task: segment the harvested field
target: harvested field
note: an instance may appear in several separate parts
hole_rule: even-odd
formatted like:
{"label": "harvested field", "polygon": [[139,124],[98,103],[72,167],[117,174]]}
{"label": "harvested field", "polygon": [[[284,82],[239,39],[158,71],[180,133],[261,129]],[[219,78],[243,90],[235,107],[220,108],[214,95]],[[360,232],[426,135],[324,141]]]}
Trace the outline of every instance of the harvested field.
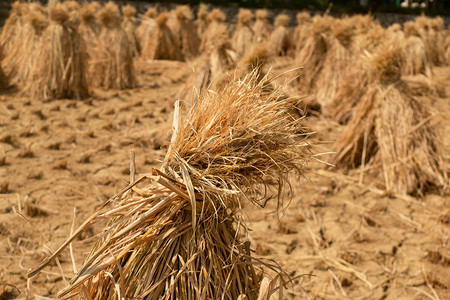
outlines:
{"label": "harvested field", "polygon": [[[193,61],[144,60],[136,56],[134,63],[137,86],[131,89],[108,90],[89,87],[90,96],[83,100],[60,99],[47,101],[26,97],[14,85],[0,91],[0,299],[54,299],[75,275],[74,271],[81,267],[101,232],[107,227],[106,219],[88,225],[59,256],[34,277],[27,279],[27,273],[48,257],[102,204],[125,188],[130,182],[130,152],[134,153],[135,176],[149,173],[160,166],[169,150],[175,101],[192,75]],[[333,146],[348,124],[307,107],[306,117],[302,122],[304,132],[314,132],[306,138],[316,156],[302,166],[303,176],[289,176],[291,189],[281,203],[269,197],[261,206],[243,200],[243,218],[249,230],[242,233],[249,242],[251,256],[281,267],[285,273],[284,299],[450,299],[450,191],[447,183],[442,187],[426,187],[418,194],[401,194],[386,190],[381,159],[367,162],[353,168],[335,168],[325,166],[333,157]],[[450,164],[450,85],[444,86],[439,93],[420,92],[414,98],[428,109],[431,117],[418,123],[414,131],[429,125],[442,143],[442,161],[447,177]],[[290,81],[284,92],[290,96],[303,96],[294,78],[299,71],[292,69],[297,60],[294,55],[264,57],[264,71],[276,75],[274,84]],[[450,68],[444,64],[437,66],[430,64],[429,80],[433,83],[450,82]],[[352,112],[358,101],[350,101],[345,110]],[[267,276],[276,276],[275,271],[263,266]],[[280,299],[277,292],[269,299]]]}

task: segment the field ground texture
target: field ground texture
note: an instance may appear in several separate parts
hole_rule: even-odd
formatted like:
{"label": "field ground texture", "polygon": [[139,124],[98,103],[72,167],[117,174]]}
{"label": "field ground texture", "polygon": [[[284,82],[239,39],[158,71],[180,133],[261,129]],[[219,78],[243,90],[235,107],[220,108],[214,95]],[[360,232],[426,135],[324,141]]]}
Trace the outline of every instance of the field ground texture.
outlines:
{"label": "field ground texture", "polygon": [[[74,221],[75,228],[106,200],[127,185],[129,178],[129,159],[131,149],[136,153],[137,173],[146,173],[163,158],[168,144],[175,96],[191,71],[189,64],[178,62],[156,61],[138,65],[140,85],[137,89],[120,91],[94,91],[94,96],[84,101],[64,100],[46,102],[18,97],[13,90],[0,96],[0,299],[53,299],[66,282],[55,263],[27,282],[26,274],[69,236]],[[423,199],[390,197],[370,185],[371,179],[366,175],[360,184],[357,177],[326,173],[321,165],[314,165],[302,178],[293,178],[292,198],[277,214],[275,202],[270,202],[265,209],[248,205],[245,209],[249,222],[251,247],[257,257],[275,260],[292,277],[292,283],[285,285],[284,299],[450,299],[450,192],[427,194]],[[67,278],[73,276],[74,267],[80,266],[98,231],[105,224],[94,224],[73,242],[73,262],[68,249],[58,259]],[[321,116],[311,115],[304,123],[316,132],[309,142],[318,144],[317,151],[324,153],[342,128]],[[444,138],[447,166],[450,154],[450,97],[433,100],[430,104],[437,113],[432,121]],[[274,73],[286,71],[292,64],[289,57],[275,59],[273,70]],[[450,80],[450,68],[441,68],[435,70],[442,79]]]}

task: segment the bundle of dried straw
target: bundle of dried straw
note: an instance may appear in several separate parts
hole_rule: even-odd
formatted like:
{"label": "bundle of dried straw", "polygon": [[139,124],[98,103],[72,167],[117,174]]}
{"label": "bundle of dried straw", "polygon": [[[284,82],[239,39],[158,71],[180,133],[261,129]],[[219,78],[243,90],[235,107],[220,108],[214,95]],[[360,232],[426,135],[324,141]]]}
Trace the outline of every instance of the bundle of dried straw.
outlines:
{"label": "bundle of dried straw", "polygon": [[225,14],[219,9],[214,9],[208,14],[207,18],[207,22],[208,24],[207,28],[203,34],[200,47],[200,51],[202,52],[206,49],[208,48],[208,44],[210,44],[212,39],[214,39],[215,32],[216,32],[218,27],[222,27],[226,18]]}
{"label": "bundle of dried straw", "polygon": [[86,98],[89,94],[85,74],[84,49],[81,38],[76,28],[71,27],[69,23],[69,16],[63,4],[58,3],[49,7],[50,24],[42,35],[39,46],[36,50],[34,62],[30,71],[30,77],[24,88],[24,93],[30,96],[45,100],[66,98],[73,99],[81,99]]}
{"label": "bundle of dried straw", "polygon": [[304,45],[309,32],[310,32],[311,28],[311,18],[309,14],[310,13],[303,12],[296,14],[297,24],[297,25],[294,31],[293,38],[293,40],[295,44],[295,50],[297,54],[300,50],[301,50]]}
{"label": "bundle of dried straw", "polygon": [[200,8],[197,13],[197,18],[195,22],[195,24],[197,27],[197,32],[199,37],[202,37],[207,27],[207,17],[208,13],[206,7],[202,6],[200,6]]}
{"label": "bundle of dried straw", "polygon": [[251,11],[246,9],[240,9],[238,16],[238,23],[234,33],[232,37],[231,42],[232,47],[238,54],[238,55],[242,56],[248,53],[251,49],[254,35],[251,26],[250,28],[253,15]]}
{"label": "bundle of dried straw", "polygon": [[80,16],[81,21],[78,30],[83,40],[83,44],[86,48],[87,59],[89,59],[93,53],[94,49],[97,47],[98,37],[100,33],[100,27],[96,20],[96,16],[100,8],[97,2],[93,2],[88,4],[84,3],[80,11]]}
{"label": "bundle of dried straw", "polygon": [[286,55],[288,51],[292,44],[292,37],[289,26],[290,20],[289,15],[281,14],[276,17],[274,22],[275,28],[273,32],[271,33],[268,46],[272,54],[281,56]]}
{"label": "bundle of dried straw", "polygon": [[199,51],[200,42],[200,38],[197,33],[197,30],[192,20],[193,16],[192,12],[189,6],[185,5],[181,6],[178,6],[167,22],[167,24],[174,36],[177,40],[181,48],[181,51],[184,57],[191,59],[197,56]]}
{"label": "bundle of dried straw", "polygon": [[266,10],[257,10],[256,13],[256,20],[254,26],[253,24],[254,39],[254,43],[256,44],[260,44],[264,43],[268,41],[271,33],[271,26],[267,20],[268,16],[268,11]]}
{"label": "bundle of dried straw", "polygon": [[141,51],[147,46],[149,39],[152,34],[152,32],[156,30],[156,24],[154,19],[155,19],[157,15],[157,10],[153,7],[149,7],[146,12],[140,19],[140,25],[137,27],[136,32],[137,41],[139,45],[139,49],[141,49]]}
{"label": "bundle of dried straw", "polygon": [[123,89],[135,87],[135,79],[132,55],[133,55],[132,48],[126,33],[121,26],[121,21],[118,6],[112,2],[108,2],[98,13],[98,18],[102,28],[95,48],[92,53],[89,71],[90,81],[93,86],[108,89]]}
{"label": "bundle of dried straw", "polygon": [[141,54],[141,58],[145,60],[148,59],[156,59],[175,60],[184,61],[184,57],[181,51],[181,47],[179,42],[167,25],[167,22],[169,17],[169,13],[163,12],[155,19],[156,25],[155,30],[151,31],[151,34],[148,39],[147,45],[143,49]]}
{"label": "bundle of dried straw", "polygon": [[[279,89],[268,93],[262,89],[268,78],[256,84],[254,74],[249,74],[245,79],[230,83],[222,92],[208,92],[202,95],[186,115],[182,115],[176,101],[172,140],[161,169],[140,177],[115,197],[109,200],[86,221],[53,256],[42,263],[30,276],[34,275],[60,253],[87,224],[100,218],[109,218],[109,222],[69,286],[60,292],[59,297],[69,297],[77,293],[84,299],[111,299],[117,297],[147,299],[238,299],[243,293],[250,299],[256,299],[261,279],[255,266],[264,262],[251,258],[247,241],[241,237],[245,226],[241,211],[243,201],[258,203],[267,200],[262,191],[273,188],[278,191],[288,183],[288,175],[290,171],[302,172],[301,167],[308,154],[302,136],[297,136],[301,122],[286,114],[286,109],[295,99],[279,100]],[[108,210],[103,209],[114,200],[116,205]]]}
{"label": "bundle of dried straw", "polygon": [[388,41],[374,53],[367,56],[368,70],[370,79],[363,95],[357,104],[348,125],[335,143],[336,154],[333,162],[339,167],[352,168],[361,166],[364,171],[365,165],[381,160],[386,191],[399,194],[420,194],[430,186],[445,188],[448,183],[447,175],[444,166],[441,148],[436,130],[427,122],[432,116],[425,105],[415,97],[407,83],[401,79],[401,71],[404,60],[401,48],[398,44]]}
{"label": "bundle of dried straw", "polygon": [[122,7],[123,18],[122,25],[122,27],[126,32],[132,51],[133,57],[138,57],[140,53],[139,43],[138,43],[136,35],[137,23],[136,16],[135,18],[136,14],[137,11],[135,7],[130,5],[126,5]]}

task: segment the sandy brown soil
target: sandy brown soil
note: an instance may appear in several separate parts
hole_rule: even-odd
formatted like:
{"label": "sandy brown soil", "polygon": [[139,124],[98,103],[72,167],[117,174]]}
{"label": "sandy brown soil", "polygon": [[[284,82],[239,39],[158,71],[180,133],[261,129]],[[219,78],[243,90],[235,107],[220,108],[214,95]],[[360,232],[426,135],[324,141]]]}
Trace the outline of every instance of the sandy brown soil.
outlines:
{"label": "sandy brown soil", "polygon": [[[126,186],[129,180],[129,158],[131,149],[136,153],[137,173],[149,172],[163,158],[168,142],[172,109],[176,94],[190,70],[186,64],[175,62],[158,62],[140,65],[140,88],[124,91],[94,91],[94,97],[83,101],[65,100],[46,102],[18,97],[14,91],[1,95],[0,104],[0,299],[30,298],[43,299],[53,298],[65,283],[57,265],[53,264],[27,282],[26,273],[63,242],[70,235],[73,219],[76,227],[104,201]],[[293,180],[292,201],[276,214],[276,202],[271,202],[263,209],[251,206],[245,208],[251,230],[249,234],[256,257],[277,261],[293,280],[284,290],[284,299],[450,299],[450,194],[431,192],[422,199],[389,197],[371,186],[371,178],[367,175],[362,184],[358,185],[358,177],[328,174],[321,176],[311,170],[302,178]],[[318,132],[311,141],[321,143],[317,150],[325,152],[338,132],[340,128],[317,116],[311,116],[306,124]],[[432,121],[443,131],[447,163],[450,153],[450,97],[429,101],[440,114]],[[83,256],[92,244],[96,231],[104,224],[94,224],[73,243],[75,265],[80,266]],[[73,274],[73,263],[68,249],[58,258],[65,275],[69,279]],[[438,69],[440,77],[450,79],[450,68]],[[280,68],[291,65],[284,59],[276,65]]]}

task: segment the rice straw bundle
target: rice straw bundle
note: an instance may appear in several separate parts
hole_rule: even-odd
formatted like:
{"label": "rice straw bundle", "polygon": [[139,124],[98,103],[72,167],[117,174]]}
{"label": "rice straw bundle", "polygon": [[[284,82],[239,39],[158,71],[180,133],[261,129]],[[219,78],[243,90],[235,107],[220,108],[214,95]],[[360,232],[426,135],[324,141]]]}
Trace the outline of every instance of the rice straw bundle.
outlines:
{"label": "rice straw bundle", "polygon": [[132,48],[126,33],[121,26],[121,23],[118,6],[112,2],[108,2],[98,13],[98,19],[102,26],[97,45],[94,49],[91,58],[91,62],[89,70],[90,80],[91,84],[96,87],[101,87],[107,89],[125,89],[135,87],[135,79],[132,55]]}
{"label": "rice straw bundle", "polygon": [[138,27],[136,31],[137,40],[139,45],[139,49],[141,49],[141,51],[147,46],[149,39],[152,34],[156,29],[156,24],[154,19],[157,15],[157,10],[153,7],[149,7],[141,20],[141,24]]}
{"label": "rice straw bundle", "polygon": [[265,45],[258,45],[254,47],[244,56],[243,56],[237,64],[236,72],[237,78],[244,78],[248,73],[254,72],[256,77],[257,82],[261,81],[266,75],[263,69],[269,60],[270,59],[270,55],[269,51]]}
{"label": "rice straw bundle", "polygon": [[378,52],[368,57],[369,64],[369,71],[372,75],[373,81],[369,83],[363,96],[355,108],[349,123],[336,142],[335,147],[337,153],[333,161],[338,167],[353,168],[381,159],[382,163],[386,191],[401,194],[410,194],[421,193],[429,186],[446,187],[448,180],[440,150],[439,139],[434,128],[425,121],[431,117],[424,104],[415,98],[407,84],[400,79],[403,60],[400,46],[389,42],[380,48]]}
{"label": "rice straw bundle", "polygon": [[207,28],[207,17],[208,13],[206,8],[204,6],[200,6],[200,8],[197,13],[197,18],[195,22],[195,24],[197,27],[197,32],[199,37],[202,37]]}
{"label": "rice straw bundle", "polygon": [[355,54],[360,54],[366,52],[366,51],[370,53],[374,52],[387,38],[388,40],[387,31],[380,25],[376,23],[369,27],[367,32],[362,34],[358,34],[358,29],[359,28],[355,27],[357,31],[355,38]]}
{"label": "rice straw bundle", "polygon": [[122,7],[123,18],[122,25],[122,27],[126,32],[128,39],[128,40],[131,46],[133,57],[138,57],[140,53],[139,43],[138,43],[136,35],[137,23],[137,21],[135,17],[137,11],[135,7],[130,5],[126,5]]}
{"label": "rice straw bundle", "polygon": [[34,64],[34,60],[39,59],[34,53],[38,50],[43,32],[44,32],[48,25],[48,21],[46,17],[40,13],[28,11],[29,12],[24,13],[22,17],[23,18],[22,25],[18,33],[18,37],[22,40],[16,40],[10,49],[3,62],[3,65],[8,73],[12,83],[22,87],[28,80]]}
{"label": "rice straw bundle", "polygon": [[327,39],[327,51],[326,51],[323,63],[323,67],[314,82],[314,87],[313,91],[316,93],[317,101],[321,106],[323,110],[326,110],[326,106],[333,100],[341,86],[342,80],[348,70],[355,67],[355,58],[353,52],[354,49],[353,40],[354,31],[353,24],[349,19],[339,19],[334,22],[331,35]]}
{"label": "rice straw bundle", "polygon": [[[139,299],[243,299],[257,299],[261,277],[255,266],[266,263],[252,259],[247,239],[241,237],[245,226],[241,210],[244,201],[258,204],[266,200],[264,190],[273,189],[278,192],[289,184],[287,176],[290,171],[302,173],[301,167],[308,156],[302,137],[298,135],[301,121],[291,118],[285,110],[295,99],[279,100],[279,89],[269,93],[262,91],[267,79],[256,84],[254,74],[249,74],[245,79],[228,84],[222,92],[206,92],[184,117],[176,104],[174,116],[174,130],[171,143],[161,168],[132,182],[125,190],[101,206],[56,252],[28,275],[33,276],[62,251],[87,224],[102,218],[108,218],[109,222],[70,285],[59,293],[59,297],[69,297],[78,293],[82,299],[112,299],[116,297]],[[103,209],[114,201],[116,205],[108,210]]]}
{"label": "rice straw bundle", "polygon": [[292,43],[291,39],[292,39],[291,33],[289,28],[289,24],[290,20],[288,15],[281,14],[276,17],[274,22],[275,28],[271,34],[268,43],[271,54],[278,56],[282,56],[287,54],[288,49],[290,48]]}
{"label": "rice straw bundle", "polygon": [[66,9],[69,14],[73,11],[80,11],[81,7],[79,2],[74,0],[67,0],[62,2]]}
{"label": "rice straw bundle", "polygon": [[193,58],[197,56],[199,51],[200,42],[200,38],[197,33],[197,30],[192,22],[193,16],[191,9],[186,5],[176,7],[174,14],[168,20],[167,24],[174,36],[177,40],[181,48],[182,55],[186,58]]}
{"label": "rice straw bundle", "polygon": [[23,13],[27,13],[27,9],[26,4],[16,1],[11,4],[12,8],[10,14],[6,20],[1,32],[0,39],[0,45],[5,53],[9,53],[12,47],[16,42],[16,41],[20,39],[21,34],[21,30],[23,25],[22,21],[26,21],[22,17]]}
{"label": "rice straw bundle", "polygon": [[43,34],[39,46],[36,50],[35,56],[29,78],[24,88],[24,92],[29,96],[44,100],[65,98],[72,99],[83,99],[89,95],[85,74],[84,50],[81,39],[76,29],[67,25],[69,20],[69,16],[63,4],[57,4],[49,7],[49,11],[50,23]]}
{"label": "rice straw bundle", "polygon": [[81,21],[78,30],[82,39],[83,44],[86,48],[87,60],[89,60],[93,52],[97,45],[98,37],[100,33],[100,27],[96,20],[96,16],[100,8],[96,1],[88,4],[84,3],[80,11],[80,16]]}
{"label": "rice straw bundle", "polygon": [[331,17],[326,16],[324,17],[315,17],[309,33],[304,45],[299,52],[296,53],[295,64],[299,67],[303,68],[300,72],[298,79],[299,84],[299,88],[302,93],[308,94],[314,91],[317,77],[319,76],[324,64],[325,59],[329,46],[327,42],[331,30],[331,26],[334,21]]}
{"label": "rice straw bundle", "polygon": [[226,82],[225,78],[228,72],[235,68],[237,59],[237,54],[231,49],[228,30],[225,24],[219,24],[215,29],[215,33],[212,39],[209,40],[202,55],[195,60],[193,68],[193,72],[179,92],[178,98],[183,100],[189,103],[193,103],[197,97],[207,89],[217,90]]}
{"label": "rice straw bundle", "polygon": [[404,23],[404,29],[406,37],[402,42],[402,46],[405,58],[405,63],[403,64],[402,73],[404,75],[414,75],[423,74],[431,77],[431,63],[428,58],[425,45],[423,41],[420,36],[419,30],[416,23],[408,21]]}
{"label": "rice straw bundle", "polygon": [[156,29],[152,31],[147,44],[143,49],[141,55],[141,59],[158,59],[175,60],[184,61],[183,53],[182,55],[180,44],[167,25],[167,21],[170,15],[166,12],[162,12],[155,20],[156,24]]}
{"label": "rice straw bundle", "polygon": [[424,42],[426,49],[428,57],[432,64],[439,66],[444,62],[445,51],[444,46],[444,39],[442,35],[443,27],[443,22],[441,18],[430,19],[424,16],[416,17],[416,21],[419,26],[420,30],[420,34]]}
{"label": "rice straw bundle", "polygon": [[304,45],[309,32],[310,32],[311,24],[311,19],[309,13],[303,12],[296,14],[297,24],[297,25],[294,31],[293,38],[293,40],[295,44],[295,49],[296,53],[298,53]]}
{"label": "rice straw bundle", "polygon": [[218,27],[222,27],[226,18],[225,14],[219,9],[214,9],[208,14],[207,19],[207,21],[208,25],[206,30],[201,38],[201,42],[200,49],[201,52],[208,48],[208,44],[210,44],[211,40],[215,38],[214,36],[216,31]]}
{"label": "rice straw bundle", "polygon": [[253,17],[253,13],[247,9],[240,9],[238,16],[238,23],[234,33],[231,40],[231,44],[232,48],[236,51],[239,56],[243,56],[249,52],[252,46],[253,38],[254,36],[253,31],[250,26]]}
{"label": "rice straw bundle", "polygon": [[269,40],[271,32],[271,27],[267,19],[268,17],[268,12],[269,11],[260,9],[256,11],[256,20],[253,26],[254,39],[254,43],[257,44],[261,44],[266,42]]}

